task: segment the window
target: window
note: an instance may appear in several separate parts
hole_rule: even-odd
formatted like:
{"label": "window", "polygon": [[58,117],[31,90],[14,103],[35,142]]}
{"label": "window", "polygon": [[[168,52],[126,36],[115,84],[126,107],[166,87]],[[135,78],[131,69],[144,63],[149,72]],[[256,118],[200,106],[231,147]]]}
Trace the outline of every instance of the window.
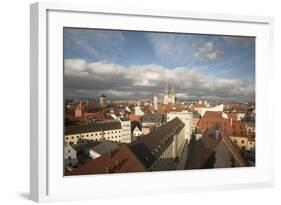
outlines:
{"label": "window", "polygon": [[84,137],[84,135],[80,135],[83,137]]}
{"label": "window", "polygon": [[64,138],[67,140],[68,140],[68,137]]}
{"label": "window", "polygon": [[71,138],[74,139],[73,135]]}
{"label": "window", "polygon": [[244,140],[242,140],[241,143],[244,144]]}
{"label": "window", "polygon": [[75,136],[78,138],[79,138],[79,135]]}

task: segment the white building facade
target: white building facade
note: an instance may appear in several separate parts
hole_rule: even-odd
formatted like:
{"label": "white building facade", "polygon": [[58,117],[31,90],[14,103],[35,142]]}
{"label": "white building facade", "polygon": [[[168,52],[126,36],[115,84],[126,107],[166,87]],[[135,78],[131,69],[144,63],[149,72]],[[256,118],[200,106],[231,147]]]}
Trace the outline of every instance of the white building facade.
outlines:
{"label": "white building facade", "polygon": [[153,100],[154,109],[156,110],[160,109],[159,108],[158,95],[156,94],[155,93]]}
{"label": "white building facade", "polygon": [[131,143],[131,121],[125,120],[120,120],[121,124],[122,131],[120,132],[122,133],[121,137],[121,141],[125,143]]}
{"label": "white building facade", "polygon": [[100,104],[103,108],[104,107],[106,106],[106,97],[103,93],[99,98]]}
{"label": "white building facade", "polygon": [[171,121],[172,120],[177,117],[185,124],[185,139],[189,141],[188,142],[190,141],[192,132],[193,118],[193,113],[191,112],[185,111],[181,111],[183,112],[173,112],[167,113],[167,122]]}
{"label": "white building facade", "polygon": [[105,123],[98,123],[89,125],[77,126],[70,126],[65,128],[65,134],[64,139],[66,143],[73,144],[75,145],[79,143],[79,144],[83,144],[87,142],[96,141],[108,140],[118,142],[123,142],[123,136],[122,138],[123,130],[121,124],[121,122],[117,120],[113,120]]}

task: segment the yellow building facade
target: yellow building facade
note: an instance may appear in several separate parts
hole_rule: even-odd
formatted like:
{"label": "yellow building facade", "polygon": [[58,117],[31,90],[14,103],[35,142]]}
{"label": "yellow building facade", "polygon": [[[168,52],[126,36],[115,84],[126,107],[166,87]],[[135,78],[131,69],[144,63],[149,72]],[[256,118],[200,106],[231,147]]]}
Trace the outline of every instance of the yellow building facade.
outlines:
{"label": "yellow building facade", "polygon": [[65,135],[65,142],[69,143],[70,144],[77,144],[80,140],[83,144],[83,140],[88,141],[95,141],[108,140],[117,142],[121,142],[122,138],[121,129],[116,129],[118,130],[109,130],[94,132],[80,133],[68,135]]}
{"label": "yellow building facade", "polygon": [[230,138],[235,145],[240,149],[244,149],[250,151],[255,150],[255,140],[252,139],[247,137],[237,136],[230,136]]}

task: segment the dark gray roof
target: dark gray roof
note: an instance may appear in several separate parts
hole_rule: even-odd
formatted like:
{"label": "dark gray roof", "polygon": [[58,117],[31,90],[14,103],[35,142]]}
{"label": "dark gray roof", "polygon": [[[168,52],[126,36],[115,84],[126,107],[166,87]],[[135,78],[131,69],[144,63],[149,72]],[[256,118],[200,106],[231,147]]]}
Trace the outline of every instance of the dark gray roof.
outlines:
{"label": "dark gray roof", "polygon": [[115,142],[109,141],[102,141],[101,143],[95,146],[92,146],[91,149],[100,154],[101,155],[102,155],[111,151],[115,150],[119,148],[119,144]]}
{"label": "dark gray roof", "polygon": [[217,138],[216,139],[215,132],[215,128],[210,128],[200,139],[194,142],[190,142],[188,146],[187,159],[186,164],[186,168],[184,169],[196,169],[203,168],[203,167],[207,161],[212,155],[217,144],[221,141],[221,137]]}
{"label": "dark gray roof", "polygon": [[121,123],[118,121],[110,121],[108,122],[100,123],[96,123],[88,125],[70,126],[65,126],[65,132],[64,130],[65,135],[78,134],[83,133],[96,132],[104,130],[112,130],[121,129]]}
{"label": "dark gray roof", "polygon": [[142,122],[150,122],[159,123],[163,123],[165,119],[164,115],[158,114],[153,114],[147,113],[149,114],[145,114],[143,117]]}
{"label": "dark gray roof", "polygon": [[188,147],[187,159],[185,169],[193,169],[216,168],[220,168],[224,167],[225,168],[234,166],[236,167],[240,166],[244,167],[250,165],[242,157],[238,150],[228,137],[224,136],[220,131],[220,135],[216,138],[216,128],[212,127],[198,140],[189,144]]}
{"label": "dark gray roof", "polygon": [[177,117],[172,120],[141,138],[133,142],[130,146],[130,147],[133,152],[137,157],[144,165],[147,169],[148,168],[153,164],[155,160],[159,158],[161,155],[172,142],[173,140],[173,136],[178,133],[185,127],[184,123]]}
{"label": "dark gray roof", "polygon": [[193,111],[193,118],[200,118],[200,114],[196,111]]}
{"label": "dark gray roof", "polygon": [[244,122],[246,123],[248,127],[252,127],[255,128],[255,121],[248,121]]}

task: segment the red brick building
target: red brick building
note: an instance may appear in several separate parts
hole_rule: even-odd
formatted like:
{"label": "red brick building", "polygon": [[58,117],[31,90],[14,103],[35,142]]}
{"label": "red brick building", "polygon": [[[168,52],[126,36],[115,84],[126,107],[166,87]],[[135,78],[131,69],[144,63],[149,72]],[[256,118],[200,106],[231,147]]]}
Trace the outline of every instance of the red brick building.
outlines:
{"label": "red brick building", "polygon": [[200,131],[201,134],[203,134],[209,129],[213,127],[218,127],[223,130],[226,136],[241,136],[246,137],[251,135],[252,138],[252,133],[247,132],[246,123],[244,122],[235,120],[231,115],[230,119],[229,117],[225,117],[223,112],[217,112],[207,111],[204,115],[198,122],[198,127]]}

